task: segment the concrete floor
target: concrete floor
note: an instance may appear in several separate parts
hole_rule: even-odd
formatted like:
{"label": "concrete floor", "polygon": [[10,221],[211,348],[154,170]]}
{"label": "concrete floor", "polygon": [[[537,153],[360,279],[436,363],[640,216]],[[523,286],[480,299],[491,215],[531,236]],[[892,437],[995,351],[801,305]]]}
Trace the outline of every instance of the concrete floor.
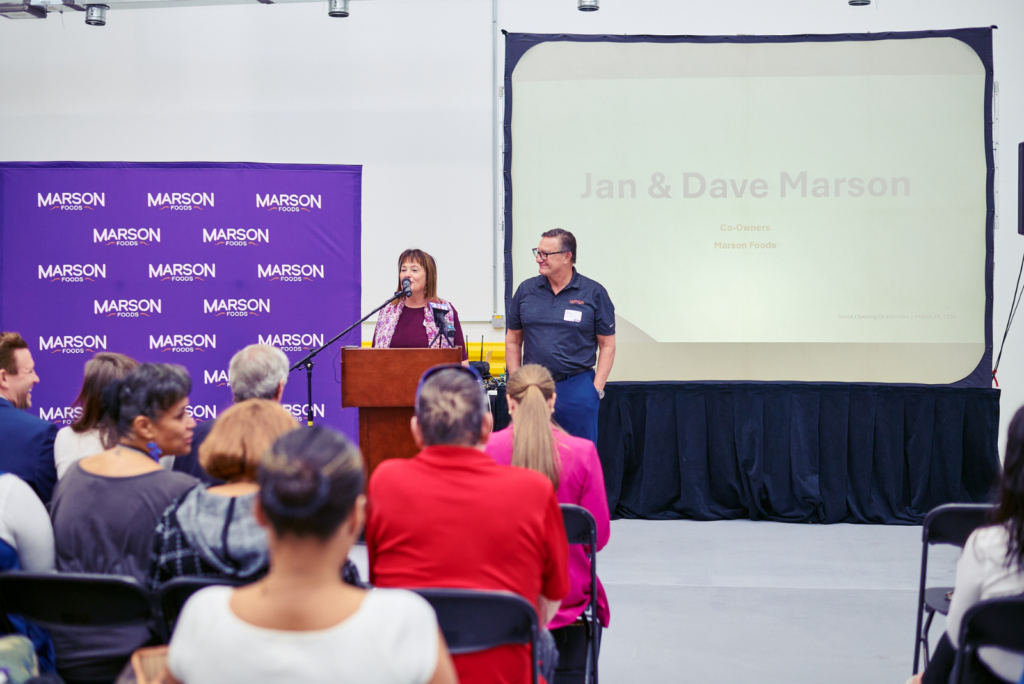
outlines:
{"label": "concrete floor", "polygon": [[[660,682],[707,684],[865,684],[902,684],[911,673],[921,546],[921,527],[850,525],[810,525],[741,521],[700,522],[619,520],[612,523],[611,541],[598,557],[598,572],[608,592],[612,615],[611,626],[606,632],[599,664],[602,683]],[[930,557],[929,584],[953,584],[958,549],[933,546]],[[351,554],[366,575],[365,547],[356,547]],[[932,628],[933,645],[943,626],[939,616]]]}

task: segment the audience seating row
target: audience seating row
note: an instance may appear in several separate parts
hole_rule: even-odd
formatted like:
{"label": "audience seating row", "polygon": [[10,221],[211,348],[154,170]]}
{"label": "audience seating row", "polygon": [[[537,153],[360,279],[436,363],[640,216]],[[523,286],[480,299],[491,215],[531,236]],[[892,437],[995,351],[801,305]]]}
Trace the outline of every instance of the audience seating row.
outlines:
{"label": "audience seating row", "polygon": [[[154,625],[159,644],[168,643],[184,604],[192,594],[207,586],[239,584],[227,580],[196,577],[178,577],[165,584],[155,593],[149,591],[133,577],[82,573],[34,573],[15,571],[0,574],[0,615],[17,614],[44,626],[62,625],[99,626],[145,623]],[[433,606],[451,654],[471,653],[506,644],[529,644],[535,655],[539,627],[536,613],[532,605],[520,596],[505,592],[429,588],[413,589]],[[583,544],[587,549],[591,565],[591,587],[596,586],[597,527],[594,518],[585,508],[564,503],[561,507],[569,544]],[[596,597],[592,593],[587,611],[588,633],[588,662],[586,682],[597,684],[597,662],[601,625],[598,618]],[[533,683],[538,682],[539,666],[536,655],[533,659]],[[13,633],[5,618],[0,621],[0,632]]]}

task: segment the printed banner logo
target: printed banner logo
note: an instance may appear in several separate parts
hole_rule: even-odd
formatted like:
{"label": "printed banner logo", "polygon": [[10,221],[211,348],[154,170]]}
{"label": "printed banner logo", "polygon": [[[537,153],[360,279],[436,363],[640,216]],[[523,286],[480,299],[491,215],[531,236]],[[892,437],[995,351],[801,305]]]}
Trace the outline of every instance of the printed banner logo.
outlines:
{"label": "printed banner logo", "polygon": [[215,371],[204,370],[204,385],[213,385],[217,387],[227,386],[230,380],[228,372],[224,370],[213,370]]}
{"label": "printed banner logo", "polygon": [[39,408],[39,415],[40,419],[50,422],[62,425],[69,425],[76,421],[81,416],[83,408],[79,407],[74,407],[69,406],[61,407]]}
{"label": "printed banner logo", "polygon": [[186,412],[194,418],[198,422],[202,422],[206,420],[215,420],[217,417],[217,406],[213,405],[207,405],[197,404],[195,405],[190,405],[186,407]]}
{"label": "printed banner logo", "polygon": [[[308,404],[305,403],[301,404],[282,404],[283,408],[291,414],[297,421],[301,422],[307,420]],[[324,418],[325,404],[313,404],[313,410],[314,418]]]}
{"label": "printed banner logo", "polygon": [[292,194],[267,194],[262,196],[256,193],[256,208],[265,208],[269,211],[292,212],[309,211],[313,208],[321,209],[321,195],[304,194],[300,195]]}
{"label": "printed banner logo", "polygon": [[39,337],[39,351],[50,351],[50,353],[81,354],[86,352],[107,351],[107,335],[67,335],[65,336],[50,336],[49,338]]}
{"label": "printed banner logo", "polygon": [[109,228],[105,229],[93,229],[93,243],[102,243],[106,246],[128,246],[149,245],[150,242],[161,242],[161,228]]}
{"label": "printed banner logo", "polygon": [[265,266],[257,264],[258,278],[268,278],[272,281],[291,282],[306,280],[312,281],[317,278],[324,279],[324,266],[308,264],[269,264]]}
{"label": "printed banner logo", "polygon": [[105,193],[87,192],[61,192],[45,194],[37,192],[37,206],[50,210],[59,209],[67,211],[80,211],[84,209],[93,210],[97,207],[105,207]]}
{"label": "printed banner logo", "polygon": [[111,299],[109,300],[94,300],[94,314],[108,317],[115,316],[122,318],[137,318],[141,316],[148,317],[154,314],[162,314],[162,299]]}
{"label": "printed banner logo", "polygon": [[196,280],[203,281],[207,278],[216,278],[216,264],[149,264],[149,278],[158,278],[162,281],[190,282]]}
{"label": "printed banner logo", "polygon": [[60,265],[38,266],[38,277],[42,280],[69,282],[83,282],[87,280],[94,282],[98,278],[106,279],[106,264],[64,264]]}
{"label": "printed banner logo", "polygon": [[182,335],[177,334],[173,335],[149,335],[149,349],[175,353],[190,353],[196,351],[203,351],[216,348],[216,335],[196,334],[188,334]]}
{"label": "printed banner logo", "polygon": [[270,313],[270,299],[220,299],[208,300],[204,299],[203,309],[205,313],[213,313],[217,316],[242,317],[253,315],[257,316],[261,313]]}
{"label": "printed banner logo", "polygon": [[154,197],[153,193],[147,193],[148,207],[158,207],[161,211],[166,209],[182,211],[201,210],[205,207],[214,208],[214,193],[158,193]]}
{"label": "printed banner logo", "polygon": [[258,344],[274,346],[279,348],[283,351],[294,351],[311,350],[312,348],[322,346],[324,342],[324,334],[272,334],[266,336],[258,335]]}
{"label": "printed banner logo", "polygon": [[259,243],[269,243],[269,229],[239,229],[233,228],[223,229],[207,229],[203,228],[203,242],[216,245],[239,246],[255,245]]}

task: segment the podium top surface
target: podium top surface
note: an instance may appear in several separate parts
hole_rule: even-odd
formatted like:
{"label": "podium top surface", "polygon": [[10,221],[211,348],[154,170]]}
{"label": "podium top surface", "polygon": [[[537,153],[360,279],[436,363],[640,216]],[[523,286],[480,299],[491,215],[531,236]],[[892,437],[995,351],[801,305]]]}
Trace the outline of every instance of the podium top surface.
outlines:
{"label": "podium top surface", "polygon": [[423,372],[436,365],[462,363],[462,348],[430,349],[342,348],[342,407],[379,408],[414,407],[416,389]]}

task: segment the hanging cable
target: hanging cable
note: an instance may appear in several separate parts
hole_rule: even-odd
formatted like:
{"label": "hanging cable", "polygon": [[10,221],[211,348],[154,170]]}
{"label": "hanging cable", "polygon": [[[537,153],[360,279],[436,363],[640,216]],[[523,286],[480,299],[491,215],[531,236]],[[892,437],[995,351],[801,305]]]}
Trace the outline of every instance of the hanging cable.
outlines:
{"label": "hanging cable", "polygon": [[1005,344],[1006,339],[1017,310],[1024,295],[1024,289],[1020,289],[1022,275],[1024,272],[1024,256],[1022,256],[1022,260],[1014,290],[1007,322],[1001,342],[999,350],[992,372],[992,377],[998,389],[998,383],[996,376]]}

